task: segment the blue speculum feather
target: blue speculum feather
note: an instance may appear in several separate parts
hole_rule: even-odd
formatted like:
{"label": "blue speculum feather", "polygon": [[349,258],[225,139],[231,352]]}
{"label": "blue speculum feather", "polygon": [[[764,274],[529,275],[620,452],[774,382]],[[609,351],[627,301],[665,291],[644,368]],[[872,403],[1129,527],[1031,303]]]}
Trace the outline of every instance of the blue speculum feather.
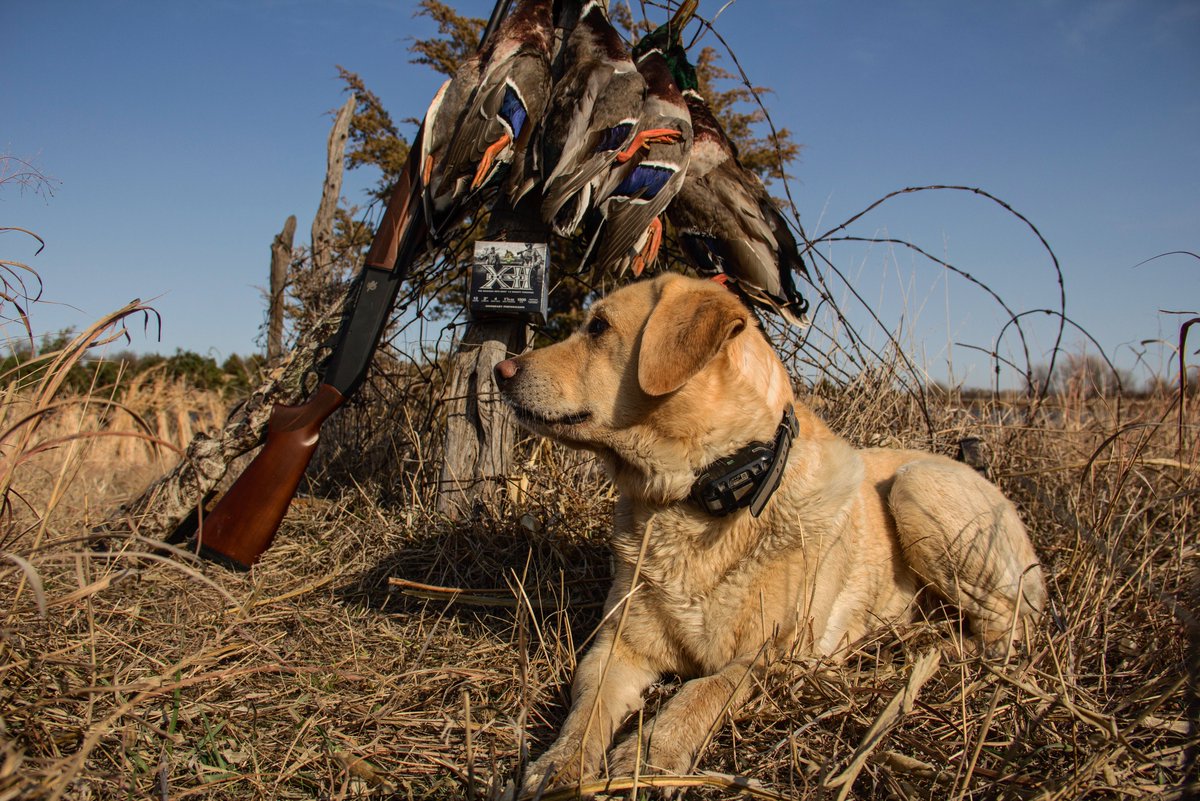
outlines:
{"label": "blue speculum feather", "polygon": [[601,135],[600,140],[595,149],[597,152],[617,150],[623,144],[628,137],[632,127],[632,122],[626,122],[617,125],[606,130]]}
{"label": "blue speculum feather", "polygon": [[616,196],[631,197],[638,197],[648,200],[654,198],[676,172],[675,168],[664,166],[640,164],[628,174],[612,194]]}
{"label": "blue speculum feather", "polygon": [[505,89],[505,94],[500,108],[499,115],[510,127],[514,139],[519,138],[528,116],[526,108],[520,96],[512,85],[508,84]]}

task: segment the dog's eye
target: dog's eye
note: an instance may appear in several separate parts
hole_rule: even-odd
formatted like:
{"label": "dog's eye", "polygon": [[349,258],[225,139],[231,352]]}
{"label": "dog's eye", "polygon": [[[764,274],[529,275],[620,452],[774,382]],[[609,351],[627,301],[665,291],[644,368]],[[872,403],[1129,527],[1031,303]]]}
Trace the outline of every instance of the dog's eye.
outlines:
{"label": "dog's eye", "polygon": [[587,326],[586,333],[593,338],[598,337],[611,327],[607,320],[601,317],[593,317]]}

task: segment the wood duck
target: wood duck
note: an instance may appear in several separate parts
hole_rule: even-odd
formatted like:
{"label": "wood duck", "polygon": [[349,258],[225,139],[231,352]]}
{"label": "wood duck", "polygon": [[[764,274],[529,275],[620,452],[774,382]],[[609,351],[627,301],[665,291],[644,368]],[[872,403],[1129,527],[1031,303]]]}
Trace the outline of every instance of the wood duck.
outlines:
{"label": "wood duck", "polygon": [[691,121],[685,100],[674,81],[666,50],[695,13],[698,0],[685,0],[671,19],[635,44],[632,55],[637,69],[646,83],[646,93],[630,138],[613,157],[614,166],[604,184],[598,189],[596,205],[603,222],[592,239],[585,261],[618,273],[628,267],[637,276],[655,261],[662,239],[662,224],[659,217],[683,184],[693,137]]}
{"label": "wood duck", "polygon": [[550,56],[552,37],[552,0],[520,0],[479,53],[464,61],[437,93],[426,114],[426,136],[423,143],[422,166],[426,209],[435,232],[457,218],[465,200],[494,181],[504,165],[510,166],[506,183],[510,196],[525,183],[526,155],[551,91]]}
{"label": "wood duck", "polygon": [[687,175],[666,214],[680,233],[682,247],[700,272],[725,275],[752,304],[774,310],[794,325],[805,325],[808,302],[795,288],[793,271],[809,279],[808,271],[784,216],[756,174],[740,164],[737,151],[699,91],[696,73],[678,39],[667,48],[675,79],[685,99],[692,120],[694,139]]}

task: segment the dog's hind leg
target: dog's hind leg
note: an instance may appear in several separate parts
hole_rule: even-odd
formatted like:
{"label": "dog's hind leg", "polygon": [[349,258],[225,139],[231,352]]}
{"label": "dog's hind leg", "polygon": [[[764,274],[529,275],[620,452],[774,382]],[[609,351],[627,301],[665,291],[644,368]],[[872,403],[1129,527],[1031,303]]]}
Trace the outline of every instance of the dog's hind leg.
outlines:
{"label": "dog's hind leg", "polygon": [[993,485],[967,466],[937,456],[909,463],[898,469],[888,498],[904,557],[915,573],[935,590],[966,613],[973,631],[990,654],[1004,654],[1011,639],[1024,639],[1024,625],[1037,619],[1047,598],[1042,573],[1025,528],[1011,502]]}

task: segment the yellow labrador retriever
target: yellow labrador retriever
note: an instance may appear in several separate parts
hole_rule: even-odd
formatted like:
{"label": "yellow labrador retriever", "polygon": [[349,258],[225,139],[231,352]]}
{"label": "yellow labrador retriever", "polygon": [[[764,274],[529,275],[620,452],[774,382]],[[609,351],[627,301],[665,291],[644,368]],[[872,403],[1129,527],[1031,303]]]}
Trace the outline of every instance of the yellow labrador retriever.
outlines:
{"label": "yellow labrador retriever", "polygon": [[[908,619],[923,586],[961,607],[984,646],[1005,648],[1041,610],[1046,595],[1040,567],[1017,512],[999,490],[966,465],[925,452],[885,449],[856,450],[795,399],[787,372],[739,299],[717,283],[670,274],[623,288],[595,304],[582,328],[563,342],[499,363],[495,374],[502,393],[526,427],[556,440],[600,454],[619,490],[611,545],[617,561],[602,628],[574,675],[571,709],[558,739],[525,775],[523,792],[597,776],[654,772],[686,773],[721,716],[746,702],[769,649],[833,656],[874,627]],[[666,673],[689,679],[644,727],[606,756],[615,732],[651,683]]]}

